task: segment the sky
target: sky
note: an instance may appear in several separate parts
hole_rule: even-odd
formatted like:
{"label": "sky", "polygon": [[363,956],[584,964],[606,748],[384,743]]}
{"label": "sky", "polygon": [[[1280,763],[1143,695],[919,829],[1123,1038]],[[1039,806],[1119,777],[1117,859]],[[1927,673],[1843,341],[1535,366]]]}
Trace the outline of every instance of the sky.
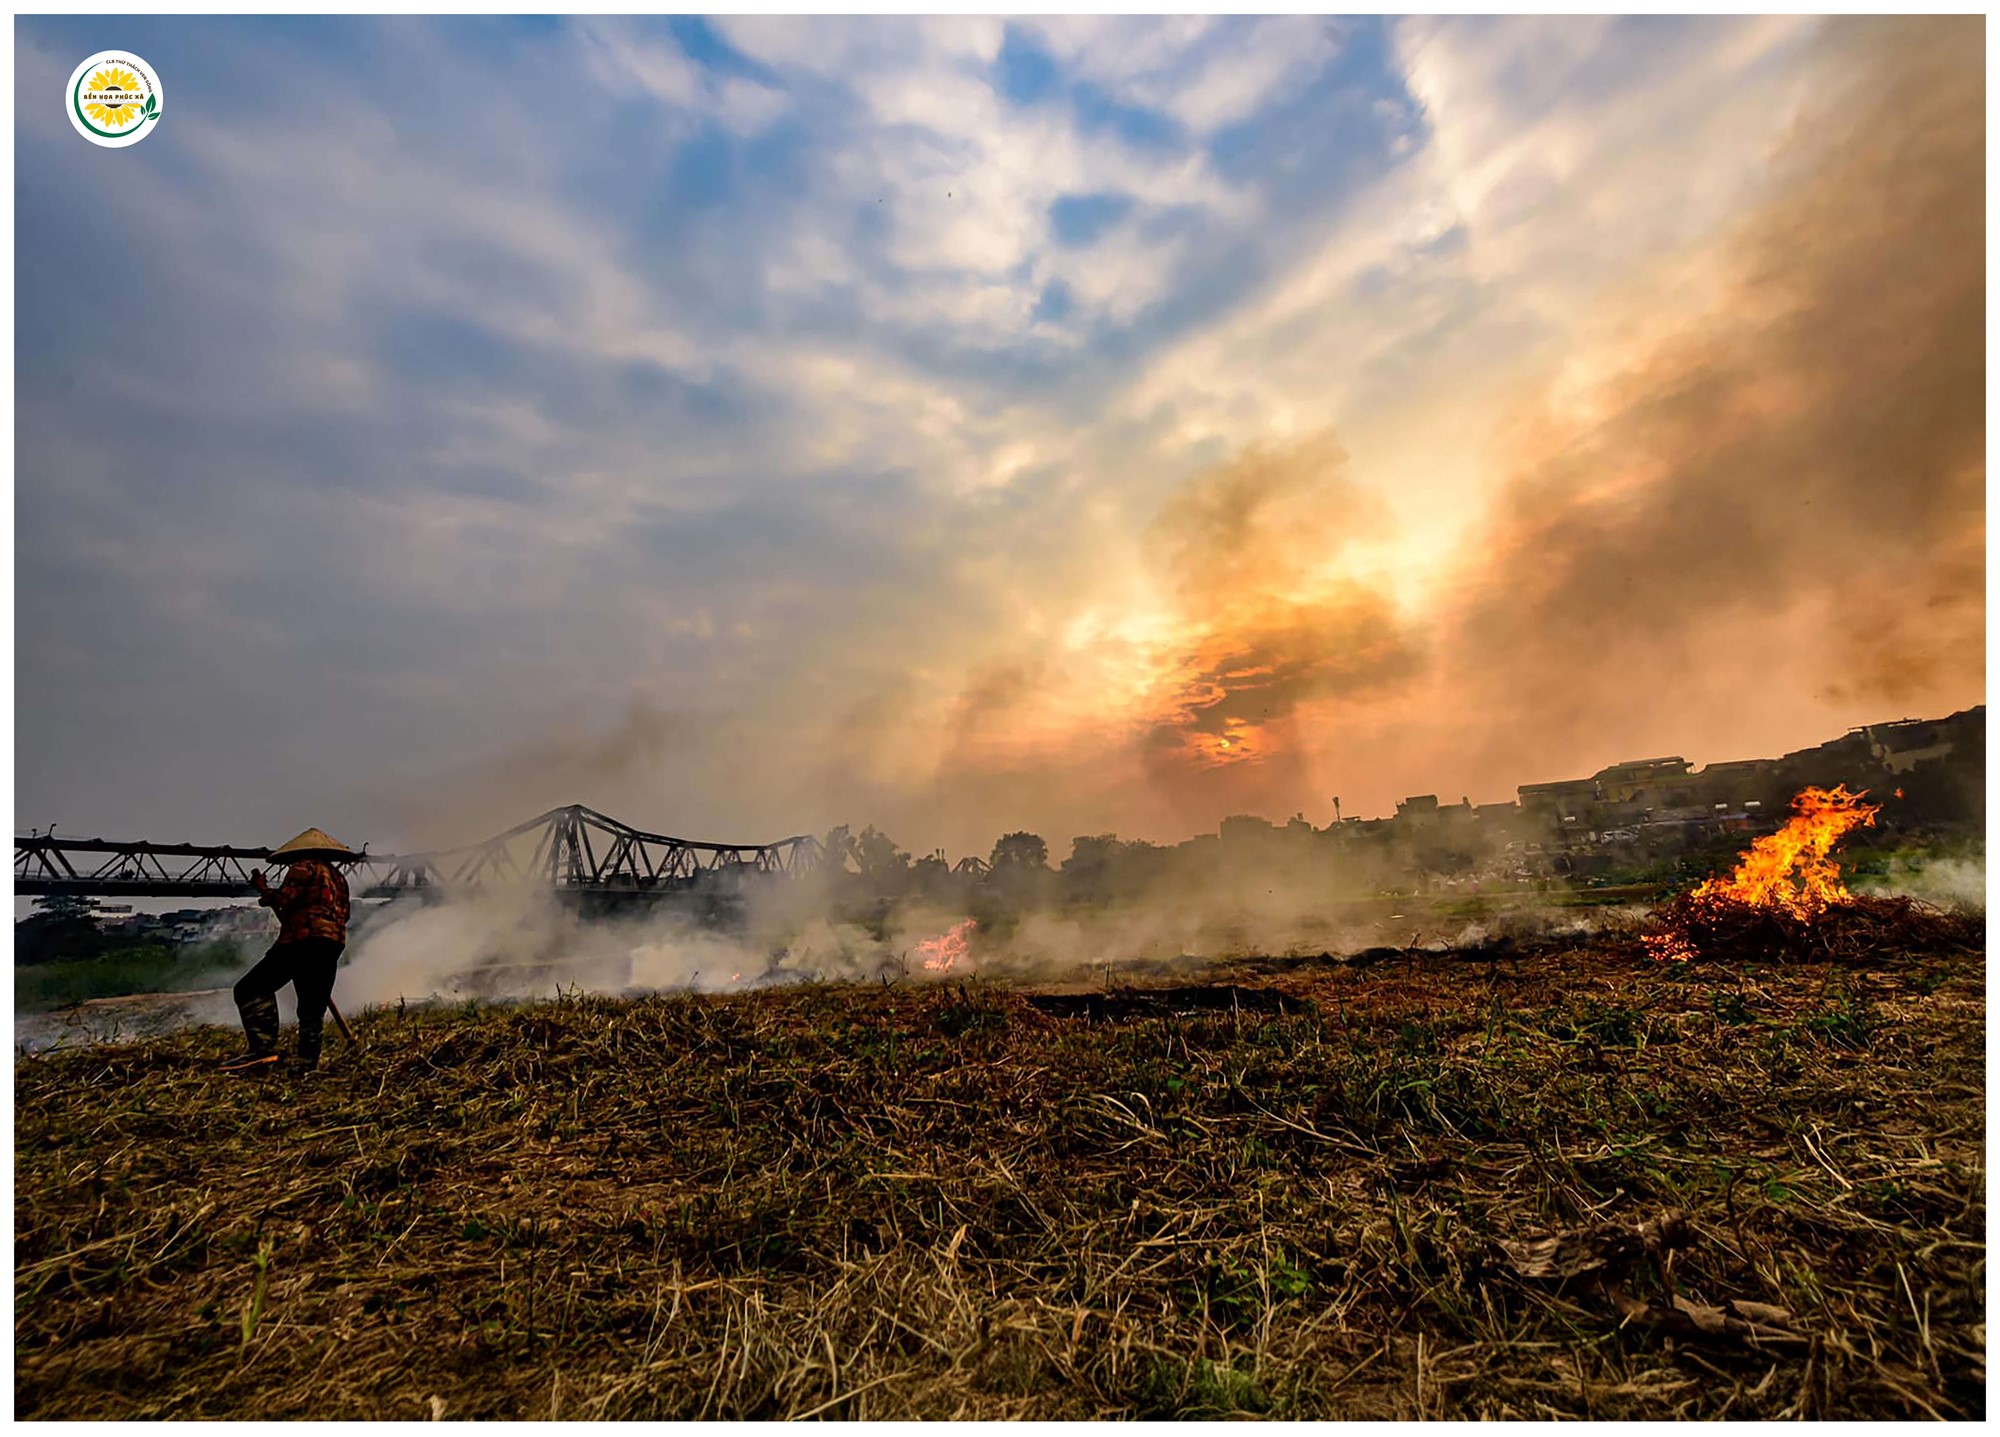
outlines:
{"label": "sky", "polygon": [[[1413,792],[1485,801],[1631,757],[1745,758],[1819,742],[1852,725],[1984,703],[1984,19],[912,19],[26,18],[16,20],[16,824],[110,837],[276,844],[310,823],[377,852],[470,841],[569,801],[679,836],[740,843],[873,822],[914,852],[983,853],[1004,830],[1179,840],[1231,814],[1382,814]],[[127,149],[89,147],[59,109],[72,67],[111,46],[138,51],[166,93],[156,132]]]}

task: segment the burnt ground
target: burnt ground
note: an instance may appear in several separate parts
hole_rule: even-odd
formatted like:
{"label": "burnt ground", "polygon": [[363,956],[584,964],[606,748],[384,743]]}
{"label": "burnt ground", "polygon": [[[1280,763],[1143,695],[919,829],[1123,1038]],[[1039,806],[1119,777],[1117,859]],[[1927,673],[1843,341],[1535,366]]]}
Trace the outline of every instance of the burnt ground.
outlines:
{"label": "burnt ground", "polygon": [[978,983],[830,988],[360,1014],[361,1053],[332,1033],[320,1074],[229,1079],[213,1069],[241,1040],[219,1028],[19,1059],[16,1066],[16,1415],[29,1418],[446,1417],[1983,1417],[1984,1409],[1984,926],[1843,962],[1659,965],[1623,942],[1241,965],[1222,982],[1099,993],[1016,993]]}

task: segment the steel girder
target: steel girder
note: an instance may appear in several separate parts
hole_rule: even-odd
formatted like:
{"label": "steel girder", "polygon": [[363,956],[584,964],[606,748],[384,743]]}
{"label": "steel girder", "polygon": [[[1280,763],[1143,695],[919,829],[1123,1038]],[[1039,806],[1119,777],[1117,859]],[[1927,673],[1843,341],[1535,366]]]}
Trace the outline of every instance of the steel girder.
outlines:
{"label": "steel girder", "polygon": [[[819,866],[823,847],[811,836],[795,836],[769,844],[725,844],[690,840],[639,830],[579,804],[550,811],[483,842],[463,848],[408,855],[362,855],[350,866],[354,885],[366,897],[468,890],[523,883],[542,883],[563,891],[614,896],[672,892],[703,883],[757,875],[798,876]],[[251,872],[268,864],[270,849],[73,839],[37,835],[17,838],[14,875],[16,896],[48,895],[233,897],[254,895]]]}
{"label": "steel girder", "polygon": [[267,865],[270,849],[59,838],[48,834],[16,839],[14,882],[16,895],[234,896],[255,894],[251,873]]}
{"label": "steel girder", "polygon": [[755,874],[798,875],[817,866],[822,846],[811,836],[795,836],[767,844],[727,844],[683,839],[637,829],[580,804],[550,811],[483,842],[465,848],[376,860],[387,867],[384,886],[402,889],[435,887],[470,888],[534,880],[562,889],[641,892],[686,887],[706,878]]}

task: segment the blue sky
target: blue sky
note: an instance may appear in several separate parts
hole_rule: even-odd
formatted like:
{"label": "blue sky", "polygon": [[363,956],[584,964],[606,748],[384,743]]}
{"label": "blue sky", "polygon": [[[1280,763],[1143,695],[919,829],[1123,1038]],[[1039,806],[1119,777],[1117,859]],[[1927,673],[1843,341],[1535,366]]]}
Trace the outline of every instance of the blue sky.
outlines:
{"label": "blue sky", "polygon": [[[1492,444],[1517,393],[1756,203],[1811,81],[1812,21],[1431,22],[1346,18],[995,21],[73,18],[16,21],[18,823],[251,842],[312,823],[377,844],[459,838],[571,799],[671,829],[731,840],[877,818],[920,847],[1027,820],[1169,830],[1217,817],[1116,786],[1091,790],[974,735],[980,696],[1016,685],[1038,695],[1007,733],[1119,745],[1103,713],[1161,681],[1160,633],[1179,621],[1145,538],[1183,485],[1248,448],[1336,431],[1376,539],[1347,550],[1345,581],[1379,583],[1408,612],[1489,500]],[[78,59],[111,45],[132,47],[161,73],[167,114],[146,142],[118,151],[83,146],[51,98]]]}

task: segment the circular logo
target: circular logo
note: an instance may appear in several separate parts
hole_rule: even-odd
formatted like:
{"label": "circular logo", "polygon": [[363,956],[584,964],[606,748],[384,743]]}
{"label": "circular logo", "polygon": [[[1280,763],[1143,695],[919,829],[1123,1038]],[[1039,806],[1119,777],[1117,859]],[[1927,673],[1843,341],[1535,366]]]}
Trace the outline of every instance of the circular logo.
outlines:
{"label": "circular logo", "polygon": [[127,51],[106,51],[95,54],[78,66],[70,78],[64,101],[70,121],[78,133],[95,145],[117,148],[135,144],[152,131],[161,113],[164,93],[156,72],[144,60]]}

